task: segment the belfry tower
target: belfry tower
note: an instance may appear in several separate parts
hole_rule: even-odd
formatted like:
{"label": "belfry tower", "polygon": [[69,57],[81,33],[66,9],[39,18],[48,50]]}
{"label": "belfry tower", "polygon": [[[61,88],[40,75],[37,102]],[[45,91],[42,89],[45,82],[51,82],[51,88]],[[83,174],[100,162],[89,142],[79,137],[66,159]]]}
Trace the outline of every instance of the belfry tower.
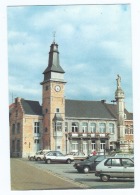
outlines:
{"label": "belfry tower", "polygon": [[43,122],[43,148],[54,150],[59,150],[64,151],[65,146],[64,145],[65,141],[63,140],[65,139],[64,132],[64,127],[65,109],[64,88],[66,82],[64,80],[64,71],[60,65],[59,61],[59,57],[58,44],[56,44],[54,40],[50,47],[49,57],[48,61],[48,65],[44,72],[43,71],[44,77],[44,79],[42,83],[41,82],[42,88],[42,102]]}
{"label": "belfry tower", "polygon": [[124,93],[121,87],[121,78],[118,74],[117,76],[117,80],[116,78],[117,84],[117,88],[115,93],[115,97],[117,104],[117,129],[118,141],[117,139],[118,143],[118,149],[123,150],[121,151],[125,151],[126,148],[124,140],[125,140],[125,122],[124,124],[125,117],[124,108],[125,110],[124,101],[124,97],[125,99]]}

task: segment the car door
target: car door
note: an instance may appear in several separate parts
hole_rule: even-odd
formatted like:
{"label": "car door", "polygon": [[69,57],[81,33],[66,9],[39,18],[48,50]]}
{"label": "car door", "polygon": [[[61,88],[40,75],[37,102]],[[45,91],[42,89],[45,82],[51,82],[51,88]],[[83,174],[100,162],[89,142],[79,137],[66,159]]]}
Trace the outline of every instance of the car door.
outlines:
{"label": "car door", "polygon": [[106,172],[112,177],[123,177],[123,167],[121,163],[120,158],[112,158],[108,159],[108,160],[105,165],[106,165]]}
{"label": "car door", "polygon": [[123,177],[134,178],[134,162],[130,159],[126,159],[128,158],[124,159],[126,158],[122,159],[123,169]]}
{"label": "car door", "polygon": [[62,162],[67,161],[64,159],[66,159],[64,155],[62,153],[58,152],[56,154],[56,161],[58,162]]}
{"label": "car door", "polygon": [[56,152],[51,152],[46,155],[47,159],[51,159],[51,161],[55,162],[56,160]]}

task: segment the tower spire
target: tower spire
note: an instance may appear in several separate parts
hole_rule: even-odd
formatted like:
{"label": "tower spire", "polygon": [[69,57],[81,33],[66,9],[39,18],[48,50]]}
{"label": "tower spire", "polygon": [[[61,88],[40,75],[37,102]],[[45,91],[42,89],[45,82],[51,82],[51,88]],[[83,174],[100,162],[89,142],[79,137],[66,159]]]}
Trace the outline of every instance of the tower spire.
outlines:
{"label": "tower spire", "polygon": [[44,72],[43,71],[44,77],[44,81],[42,82],[47,82],[49,80],[59,80],[59,81],[61,80],[62,82],[63,78],[63,74],[65,73],[61,66],[60,67],[59,56],[58,45],[59,44],[55,43],[55,31],[53,34],[54,38],[53,42],[50,47],[49,57],[48,61],[48,65]]}

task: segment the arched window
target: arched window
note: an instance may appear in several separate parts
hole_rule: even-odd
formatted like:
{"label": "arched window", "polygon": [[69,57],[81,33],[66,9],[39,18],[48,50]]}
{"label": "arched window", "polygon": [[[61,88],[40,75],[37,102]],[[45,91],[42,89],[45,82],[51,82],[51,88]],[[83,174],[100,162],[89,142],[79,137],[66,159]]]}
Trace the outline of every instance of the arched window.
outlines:
{"label": "arched window", "polygon": [[79,128],[79,126],[77,122],[72,122],[72,132],[78,132]]}
{"label": "arched window", "polygon": [[92,133],[96,133],[96,123],[90,123],[90,132]]}
{"label": "arched window", "polygon": [[99,132],[101,133],[105,133],[106,131],[106,124],[104,123],[99,123]]}
{"label": "arched window", "polygon": [[83,122],[82,125],[82,132],[85,133],[88,131],[88,123],[87,122]]}
{"label": "arched window", "polygon": [[109,132],[110,134],[114,134],[114,124],[113,123],[109,123]]}

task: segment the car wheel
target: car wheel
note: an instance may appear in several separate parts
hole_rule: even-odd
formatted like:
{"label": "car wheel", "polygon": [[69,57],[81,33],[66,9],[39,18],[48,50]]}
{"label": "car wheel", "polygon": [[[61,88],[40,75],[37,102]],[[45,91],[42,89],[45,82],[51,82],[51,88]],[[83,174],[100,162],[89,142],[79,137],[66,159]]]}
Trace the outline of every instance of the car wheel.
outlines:
{"label": "car wheel", "polygon": [[29,160],[32,161],[35,159],[32,157],[30,157]]}
{"label": "car wheel", "polygon": [[46,162],[48,164],[52,163],[51,162],[51,159],[47,159]]}
{"label": "car wheel", "polygon": [[89,173],[89,169],[90,170],[88,166],[85,166],[83,170],[84,173]]}
{"label": "car wheel", "polygon": [[67,164],[71,164],[71,160],[69,159],[67,159]]}
{"label": "car wheel", "polygon": [[105,182],[109,181],[110,177],[107,175],[101,175],[100,177],[102,182],[103,181]]}
{"label": "car wheel", "polygon": [[38,156],[37,161],[41,161],[41,158],[39,157]]}

